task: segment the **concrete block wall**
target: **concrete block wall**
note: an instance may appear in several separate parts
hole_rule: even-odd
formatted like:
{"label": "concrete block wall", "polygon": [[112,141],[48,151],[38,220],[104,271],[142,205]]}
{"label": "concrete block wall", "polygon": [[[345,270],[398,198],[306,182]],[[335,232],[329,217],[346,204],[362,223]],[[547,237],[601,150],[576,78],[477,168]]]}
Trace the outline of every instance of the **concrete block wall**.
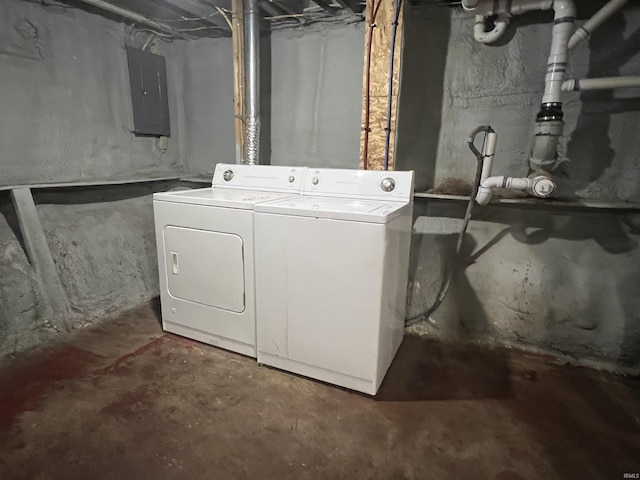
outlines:
{"label": "concrete block wall", "polygon": [[16,231],[18,227],[17,221],[8,193],[0,193],[0,356],[12,353],[25,347],[39,342],[55,334],[41,317],[38,298],[37,281],[34,270],[30,264]]}
{"label": "concrete block wall", "polygon": [[[54,260],[72,309],[71,325],[78,328],[118,310],[134,306],[158,296],[158,280],[151,192],[169,189],[173,183],[162,182],[157,184],[82,188],[64,191],[43,191],[34,195],[38,211]],[[57,333],[42,314],[43,306],[35,273],[24,251],[18,223],[8,194],[4,191],[0,196],[0,303],[0,356],[12,353],[54,337]]]}
{"label": "concrete block wall", "polygon": [[[158,150],[155,138],[134,136],[127,62],[125,47],[131,40],[124,24],[98,14],[75,8],[45,7],[36,2],[3,0],[0,4],[0,183],[4,185],[83,181],[104,181],[184,173],[181,151],[180,83],[182,79],[176,59],[182,47],[180,43],[158,45],[167,62],[172,133],[166,153]],[[147,186],[128,186],[72,189],[61,192],[33,191],[38,211],[55,262],[73,310],[72,322],[78,327],[119,309],[135,306],[158,295],[157,268],[151,197],[153,191],[171,188],[167,183],[157,183]],[[0,355],[9,354],[54,337],[57,333],[42,314],[43,307],[36,277],[22,244],[17,220],[8,192],[0,192]]]}
{"label": "concrete block wall", "polygon": [[409,281],[409,317],[416,316],[429,309],[434,302],[449,268],[456,268],[457,273],[445,301],[429,320],[421,323],[416,329],[421,333],[452,341],[477,341],[505,344],[559,355],[571,362],[633,372],[640,370],[640,279],[640,215],[620,212],[562,211],[505,206],[492,206],[476,210],[463,246],[461,258],[455,259],[454,250],[465,206],[433,201],[417,201],[416,206]]}
{"label": "concrete block wall", "polygon": [[[0,150],[3,185],[92,180],[97,181],[172,174],[211,174],[217,162],[235,162],[232,49],[230,39],[205,39],[189,42],[158,42],[159,52],[166,57],[172,133],[167,152],[158,151],[155,139],[132,135],[132,118],[125,45],[133,42],[125,25],[111,17],[74,8],[50,7],[18,0],[8,0],[0,4],[0,109],[11,114],[0,117]],[[307,36],[297,32],[276,32],[263,38],[263,160],[283,164],[341,165],[341,158],[352,158],[346,166],[358,165],[363,45],[362,25],[310,28]],[[77,326],[159,295],[151,193],[171,186],[157,182],[148,186],[125,186],[81,189],[33,194],[58,272],[67,292]],[[57,335],[44,316],[36,278],[22,245],[17,221],[8,194],[0,194],[0,355],[12,353]]]}
{"label": "concrete block wall", "polygon": [[276,31],[271,34],[270,117],[270,138],[271,148],[270,163],[276,165],[300,165],[342,168],[358,168],[359,162],[362,102],[362,86],[365,28],[363,22],[349,25],[340,24],[316,29],[310,28]]}
{"label": "concrete block wall", "polygon": [[[637,294],[640,290],[640,215],[636,212],[547,208],[534,206],[477,206],[449,296],[438,312],[417,327],[421,333],[455,341],[468,340],[501,343],[560,355],[569,361],[637,372],[640,368],[640,311]],[[398,163],[417,170],[419,189],[426,190],[437,186],[442,193],[469,193],[476,163],[465,143],[472,128],[489,123],[499,134],[494,174],[521,176],[527,173],[526,157],[531,139],[531,128],[541,100],[552,20],[550,12],[534,13],[515,18],[505,37],[495,46],[477,44],[472,37],[473,17],[456,9],[418,7],[405,17],[406,34],[415,43],[405,44],[398,138]],[[639,94],[638,90],[566,94],[564,106],[567,127],[560,151],[563,162],[557,173],[563,198],[581,197],[602,200],[640,201],[640,137],[637,133],[640,122]],[[417,199],[408,303],[411,317],[430,308],[449,268],[456,263],[452,255],[464,212],[465,204]],[[579,78],[627,74],[640,72],[640,8],[632,2],[571,55],[570,74]],[[603,2],[578,2],[579,23],[593,14]]]}
{"label": "concrete block wall", "polygon": [[185,166],[191,173],[212,175],[217,163],[232,163],[236,162],[233,87],[233,54],[231,38],[204,38],[196,41],[182,42],[175,46],[176,50],[174,56],[176,64],[180,66],[174,73],[174,81],[180,82],[181,102],[179,114],[181,125]]}
{"label": "concrete block wall", "polygon": [[[179,169],[195,173],[210,173],[218,161],[235,161],[231,41],[223,38],[160,45],[167,58],[169,82],[175,86],[170,105],[174,130],[167,155],[161,155],[147,139],[134,139],[126,128],[130,119],[122,24],[76,10],[62,14],[30,3],[9,0],[0,5],[11,27],[27,14],[46,41],[28,43],[0,41],[0,81],[6,86],[0,101],[3,111],[21,111],[6,91],[21,99],[26,114],[0,120],[0,146],[7,183],[80,179],[101,179]],[[431,320],[416,327],[421,333],[454,340],[479,340],[562,354],[573,361],[629,369],[640,368],[639,261],[640,220],[636,214],[491,206],[477,210],[463,251],[463,265],[446,302]],[[405,14],[405,58],[398,124],[398,163],[417,170],[420,185],[431,188],[449,178],[470,182],[474,164],[464,142],[472,127],[490,122],[500,134],[496,172],[521,175],[533,120],[540,100],[550,25],[546,14],[516,20],[503,44],[489,48],[472,42],[470,16],[443,7]],[[356,168],[359,147],[362,71],[365,24],[272,33],[263,49],[263,159],[276,163]],[[108,193],[38,194],[36,200],[56,263],[75,311],[88,320],[158,295],[150,191],[136,187],[117,187]],[[561,151],[568,161],[562,170],[569,193],[601,198],[638,199],[638,137],[633,129],[640,119],[633,91],[613,95],[587,94],[567,100],[567,137]],[[40,313],[33,272],[22,249],[7,195],[0,200],[0,333],[3,353],[49,337],[51,333]],[[465,206],[417,199],[408,298],[410,316],[430,307],[452,259],[451,255]],[[637,10],[630,9],[596,35],[589,46],[575,53],[572,69],[577,76],[638,73]],[[97,42],[104,60],[96,60],[86,48],[73,57],[79,38],[87,45]],[[579,11],[593,12],[595,2],[581,2]],[[81,86],[74,83],[88,71],[94,71]],[[26,82],[32,97],[17,88]],[[105,83],[120,86],[115,91],[103,88]],[[77,90],[82,101],[70,102]]]}
{"label": "concrete block wall", "polygon": [[[301,165],[358,168],[359,140],[361,126],[362,78],[364,51],[364,23],[348,25],[342,24],[282,30],[262,35],[261,54],[261,163],[277,165]],[[217,39],[203,39],[187,44],[182,56],[184,77],[183,91],[184,139],[185,163],[191,171],[211,174],[217,162],[235,162],[235,150],[233,96],[233,60],[231,39]]]}
{"label": "concrete block wall", "polygon": [[[109,180],[139,176],[150,176],[179,170],[182,164],[179,147],[180,132],[177,123],[178,101],[173,83],[169,80],[169,93],[172,133],[166,153],[157,148],[155,138],[134,136],[130,91],[125,45],[128,29],[124,24],[77,8],[45,7],[37,3],[18,0],[3,0],[0,4],[0,110],[0,156],[2,160],[2,184],[6,185],[84,180]],[[168,71],[173,70],[172,57],[167,56]]]}
{"label": "concrete block wall", "polygon": [[[406,168],[415,168],[418,173],[418,188],[424,191],[436,186],[444,192],[461,193],[455,186],[472,184],[476,161],[465,144],[469,133],[479,125],[491,124],[498,134],[498,143],[494,166],[494,175],[526,176],[528,167],[527,160],[535,117],[540,106],[544,85],[545,67],[550,49],[552,12],[529,13],[514,18],[505,36],[496,45],[484,45],[473,40],[473,16],[458,9],[414,7],[407,16],[405,27],[404,69],[399,110],[398,159]],[[640,200],[640,155],[640,137],[636,134],[640,108],[637,88],[629,90],[565,93],[563,101],[566,129],[559,151],[561,164],[555,173],[560,181],[559,197],[636,201]],[[640,70],[640,42],[637,28],[640,23],[640,6],[632,2],[595,31],[590,40],[573,51],[569,61],[569,76],[580,78],[626,75],[636,75]],[[578,24],[588,18],[602,5],[602,1],[578,1]]]}

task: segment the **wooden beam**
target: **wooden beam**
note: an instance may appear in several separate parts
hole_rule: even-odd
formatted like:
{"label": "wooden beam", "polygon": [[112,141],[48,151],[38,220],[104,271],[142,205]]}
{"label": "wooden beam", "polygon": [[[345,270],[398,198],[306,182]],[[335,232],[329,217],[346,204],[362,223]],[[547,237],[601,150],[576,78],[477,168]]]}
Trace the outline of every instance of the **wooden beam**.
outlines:
{"label": "wooden beam", "polygon": [[233,56],[234,86],[235,139],[236,149],[236,163],[242,163],[245,157],[245,94],[244,90],[245,80],[244,41],[243,0],[232,0],[232,34]]}
{"label": "wooden beam", "polygon": [[[363,107],[362,120],[363,130],[361,135],[360,168],[364,168],[364,128],[367,123],[364,107],[367,95],[366,86],[366,69],[368,48],[371,48],[370,82],[369,97],[370,102],[368,151],[367,158],[368,169],[377,170],[383,170],[386,130],[386,116],[389,88],[392,89],[393,106],[391,117],[391,130],[389,164],[388,169],[393,171],[395,148],[395,142],[396,116],[398,100],[403,30],[402,9],[400,9],[395,47],[393,84],[388,86],[389,65],[392,31],[392,23],[394,15],[394,0],[371,0],[367,3],[366,12],[365,51],[363,87]],[[379,1],[380,5],[375,20],[373,16],[374,7]],[[371,45],[369,42],[370,28],[373,28]]]}
{"label": "wooden beam", "polygon": [[360,14],[364,10],[364,6],[355,0],[336,0],[337,3],[341,5],[344,9],[353,13]]}
{"label": "wooden beam", "polygon": [[134,21],[146,25],[162,32],[170,34],[179,38],[186,39],[190,38],[163,22],[159,21],[123,7],[116,5],[104,0],[78,0],[78,1],[108,12]]}
{"label": "wooden beam", "polygon": [[332,0],[312,0],[313,2],[327,12],[332,15],[337,15],[339,9],[336,8],[332,6],[331,1]]}
{"label": "wooden beam", "polygon": [[20,228],[28,257],[35,271],[38,281],[41,299],[43,303],[45,319],[60,330],[69,330],[69,324],[70,310],[66,294],[61,280],[58,275],[33,199],[30,188],[17,188],[10,191],[12,199],[18,217]]}
{"label": "wooden beam", "polygon": [[226,31],[227,35],[230,33],[229,27],[224,18],[215,7],[209,5],[195,0],[165,0],[170,4],[195,17],[201,18],[202,20],[218,27],[222,30]]}
{"label": "wooden beam", "polygon": [[291,5],[285,0],[266,0],[276,6],[282,10],[288,15],[292,15],[291,18],[297,21],[301,24],[305,24],[306,20],[303,15],[303,12],[298,10]]}

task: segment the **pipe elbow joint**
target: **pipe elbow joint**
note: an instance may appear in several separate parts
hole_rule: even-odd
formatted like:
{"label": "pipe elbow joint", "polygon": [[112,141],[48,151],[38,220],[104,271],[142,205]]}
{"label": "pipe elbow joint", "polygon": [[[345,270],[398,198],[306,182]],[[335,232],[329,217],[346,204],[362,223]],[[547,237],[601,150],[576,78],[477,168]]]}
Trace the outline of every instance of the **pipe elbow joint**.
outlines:
{"label": "pipe elbow joint", "polygon": [[568,49],[571,50],[588,39],[590,37],[590,33],[582,27],[579,27],[573,34],[570,38],[568,45]]}
{"label": "pipe elbow joint", "polygon": [[483,180],[480,185],[475,199],[478,204],[483,205],[488,204],[491,199],[494,189],[498,188],[518,190],[525,190],[528,185],[528,179],[524,178],[517,178],[501,176],[496,176],[492,177],[489,177]]}
{"label": "pipe elbow joint", "polygon": [[498,188],[503,186],[506,182],[506,177],[502,176],[497,176],[495,177],[489,177],[484,179],[481,183],[479,187],[476,195],[475,200],[478,204],[483,206],[488,204],[492,197],[494,188]]}
{"label": "pipe elbow joint", "polygon": [[462,0],[462,5],[463,9],[468,11],[472,11],[477,7],[480,2],[480,0]]}
{"label": "pipe elbow joint", "polygon": [[476,203],[482,206],[484,206],[488,204],[492,197],[493,191],[491,188],[481,187],[483,186],[479,187],[478,192],[475,198]]}
{"label": "pipe elbow joint", "polygon": [[486,23],[487,17],[480,15],[476,15],[474,27],[474,39],[481,43],[490,44],[495,42],[504,35],[510,22],[509,17],[501,15],[496,18],[493,29],[489,31],[486,31]]}

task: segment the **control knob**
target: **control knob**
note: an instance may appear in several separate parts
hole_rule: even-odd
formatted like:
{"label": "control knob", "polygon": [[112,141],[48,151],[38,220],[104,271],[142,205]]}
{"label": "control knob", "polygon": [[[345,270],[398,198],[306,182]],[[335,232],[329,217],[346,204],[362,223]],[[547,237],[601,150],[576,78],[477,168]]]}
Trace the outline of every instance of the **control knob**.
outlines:
{"label": "control knob", "polygon": [[380,186],[382,190],[386,192],[390,192],[394,190],[395,186],[395,181],[394,179],[390,177],[385,177],[381,182]]}

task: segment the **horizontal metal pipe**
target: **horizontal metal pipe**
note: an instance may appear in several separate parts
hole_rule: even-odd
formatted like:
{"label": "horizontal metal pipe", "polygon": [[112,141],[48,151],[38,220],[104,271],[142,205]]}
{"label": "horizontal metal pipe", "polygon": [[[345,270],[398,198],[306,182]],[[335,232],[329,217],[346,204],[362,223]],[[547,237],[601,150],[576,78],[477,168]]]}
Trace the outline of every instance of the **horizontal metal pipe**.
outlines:
{"label": "horizontal metal pipe", "polygon": [[114,5],[103,0],[78,0],[81,2],[134,21],[138,23],[143,24],[161,31],[183,39],[190,39],[188,37],[177,30],[168,25],[127,9]]}
{"label": "horizontal metal pipe", "polygon": [[570,79],[564,82],[561,89],[566,92],[575,91],[612,89],[623,88],[629,88],[640,87],[640,76],[623,76],[619,77],[608,77],[585,79]]}

